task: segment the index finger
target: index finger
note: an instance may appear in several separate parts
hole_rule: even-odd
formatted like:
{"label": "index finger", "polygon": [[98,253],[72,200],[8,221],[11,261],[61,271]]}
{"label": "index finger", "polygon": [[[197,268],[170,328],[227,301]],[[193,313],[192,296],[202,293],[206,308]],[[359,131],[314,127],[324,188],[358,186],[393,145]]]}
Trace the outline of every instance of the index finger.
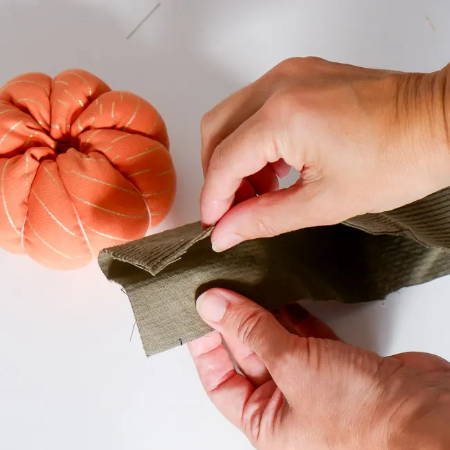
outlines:
{"label": "index finger", "polygon": [[189,343],[188,346],[201,381],[209,397],[222,414],[232,423],[237,427],[241,427],[242,412],[249,398],[255,390],[251,382],[244,376],[237,373],[234,366],[229,353],[223,344],[221,335],[217,332],[213,332],[209,334]]}
{"label": "index finger", "polygon": [[206,172],[201,198],[201,213],[203,223],[208,225],[215,224],[232,205],[235,194],[241,183],[245,178],[256,173],[268,164],[280,159],[266,123],[261,117],[260,111],[258,111],[229,136],[217,146],[212,156]]}
{"label": "index finger", "polygon": [[203,170],[205,173],[215,148],[218,144],[234,131],[246,120],[254,114],[265,102],[267,95],[262,95],[255,91],[255,82],[241,89],[230,96],[217,105],[203,116],[201,127],[202,149],[201,155]]}

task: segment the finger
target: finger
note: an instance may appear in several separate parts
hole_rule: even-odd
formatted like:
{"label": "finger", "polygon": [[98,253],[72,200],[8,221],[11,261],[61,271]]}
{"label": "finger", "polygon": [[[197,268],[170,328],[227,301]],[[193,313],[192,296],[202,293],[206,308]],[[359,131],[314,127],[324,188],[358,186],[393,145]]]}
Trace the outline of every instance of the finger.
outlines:
{"label": "finger", "polygon": [[257,111],[265,102],[269,94],[256,89],[257,81],[239,90],[210,110],[203,118],[201,127],[202,149],[202,165],[205,172],[208,165],[209,161],[214,150],[217,145]]}
{"label": "finger", "polygon": [[[235,194],[234,200],[234,204],[237,204],[254,197],[257,196],[255,189],[248,179],[243,179]],[[204,227],[207,228],[211,225],[204,223],[206,222],[202,222]]]}
{"label": "finger", "polygon": [[202,294],[197,300],[197,309],[201,317],[211,326],[224,335],[232,337],[258,356],[267,368],[275,382],[280,386],[279,381],[283,382],[283,377],[285,373],[283,369],[286,363],[286,358],[282,355],[289,355],[294,343],[292,335],[266,310],[250,300],[234,292],[224,289],[213,288]]}
{"label": "finger", "polygon": [[248,179],[244,179],[241,183],[235,194],[234,203],[236,204],[256,196],[256,192],[255,189]]}
{"label": "finger", "polygon": [[291,303],[281,307],[281,308],[274,312],[274,315],[279,322],[290,332],[302,337],[312,337],[325,339],[340,340],[331,328],[326,324],[312,315],[298,303]]}
{"label": "finger", "polygon": [[201,197],[201,210],[203,223],[212,224],[217,222],[233,203],[235,193],[243,179],[258,172],[265,167],[268,163],[277,161],[281,158],[277,155],[277,148],[267,130],[264,120],[260,120],[258,112],[236,130],[236,131],[221,142],[212,155],[207,171]]}
{"label": "finger", "polygon": [[247,401],[253,392],[254,388],[250,381],[235,371],[232,361],[227,350],[223,345],[221,336],[218,332],[214,332],[188,344],[193,360],[199,374],[200,379],[207,393],[211,400],[221,413],[231,422],[239,428],[241,425],[241,414]]}
{"label": "finger", "polygon": [[268,164],[255,174],[251,175],[247,178],[251,184],[254,188],[255,192],[259,195],[277,190],[279,188],[278,177],[271,164]]}
{"label": "finger", "polygon": [[271,379],[271,377],[265,365],[256,353],[250,349],[236,338],[234,335],[224,332],[222,335],[226,345],[230,353],[232,358],[239,369],[254,386],[259,386]]}
{"label": "finger", "polygon": [[237,204],[248,199],[256,196],[260,194],[278,189],[279,186],[277,176],[272,168],[267,166],[261,171],[254,175],[242,180],[241,184],[235,193],[234,204]]}
{"label": "finger", "polygon": [[[255,437],[268,431],[273,433],[275,418],[280,417],[283,407],[286,406],[285,398],[272,379],[256,389],[249,398],[242,413],[242,428],[252,442],[255,443]],[[254,435],[256,430],[260,432]]]}
{"label": "finger", "polygon": [[304,186],[299,183],[288,188],[274,192],[270,192],[258,197],[249,199],[231,208],[218,222],[211,236],[212,246],[215,251],[222,251],[232,247],[243,241],[251,239],[274,236],[287,232],[307,227],[333,224],[342,221],[340,213],[335,207],[336,196],[332,189],[328,189],[320,180]]}
{"label": "finger", "polygon": [[217,145],[228,136],[232,133],[243,123],[260,109],[274,92],[279,88],[281,78],[271,76],[273,69],[252,83],[236,92],[209,111],[203,118],[201,126],[202,146],[202,164],[205,173],[212,155]]}
{"label": "finger", "polygon": [[279,186],[277,175],[274,168],[270,165],[268,165],[257,173],[243,180],[240,185],[235,194],[234,200],[233,204],[237,204],[261,194],[277,190]]}
{"label": "finger", "polygon": [[[283,306],[273,313],[278,322],[288,331],[293,334],[303,337],[312,337],[335,340],[340,340],[329,326],[312,315],[298,303],[292,303]],[[270,375],[266,367],[259,357],[246,346],[241,343],[236,337],[224,331],[224,339],[231,353],[240,369],[254,385],[260,385],[269,380]]]}

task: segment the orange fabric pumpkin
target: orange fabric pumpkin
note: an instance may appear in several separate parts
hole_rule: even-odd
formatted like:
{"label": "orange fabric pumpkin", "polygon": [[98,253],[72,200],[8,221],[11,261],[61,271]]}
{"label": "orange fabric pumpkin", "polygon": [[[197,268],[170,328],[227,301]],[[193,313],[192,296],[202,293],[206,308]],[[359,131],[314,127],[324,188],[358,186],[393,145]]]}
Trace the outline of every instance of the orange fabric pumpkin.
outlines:
{"label": "orange fabric pumpkin", "polygon": [[142,237],[150,226],[155,226],[166,216],[172,203],[175,190],[175,174],[168,148],[168,138],[164,122],[156,110],[148,102],[129,92],[112,91],[103,81],[88,72],[80,70],[67,70],[53,78],[41,73],[28,73],[10,80],[0,91],[0,246],[11,252],[26,253],[40,263],[52,268],[71,269],[84,265],[102,248]]}

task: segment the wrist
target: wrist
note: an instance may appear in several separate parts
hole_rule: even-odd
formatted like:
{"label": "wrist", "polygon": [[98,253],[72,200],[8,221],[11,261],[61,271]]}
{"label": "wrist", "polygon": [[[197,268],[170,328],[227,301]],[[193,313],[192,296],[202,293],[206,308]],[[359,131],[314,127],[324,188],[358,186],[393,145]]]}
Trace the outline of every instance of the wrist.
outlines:
{"label": "wrist", "polygon": [[405,151],[410,152],[416,165],[422,167],[426,176],[425,183],[430,183],[434,191],[450,186],[450,65],[440,70],[430,73],[406,73],[399,75],[397,98],[397,113],[403,127]]}
{"label": "wrist", "polygon": [[434,173],[441,188],[450,186],[450,64],[441,70],[427,74],[423,76],[422,86],[419,87],[419,98],[423,96],[423,123],[429,123],[429,148],[425,151],[433,156],[434,168]]}
{"label": "wrist", "polygon": [[439,141],[440,146],[442,141],[442,147],[445,155],[444,162],[447,171],[448,179],[447,186],[450,186],[450,64],[438,71],[428,75],[432,81],[433,90],[431,96],[436,104],[432,105],[433,111],[435,111],[436,121],[436,125],[442,129],[435,131],[437,136],[441,135],[442,137]]}

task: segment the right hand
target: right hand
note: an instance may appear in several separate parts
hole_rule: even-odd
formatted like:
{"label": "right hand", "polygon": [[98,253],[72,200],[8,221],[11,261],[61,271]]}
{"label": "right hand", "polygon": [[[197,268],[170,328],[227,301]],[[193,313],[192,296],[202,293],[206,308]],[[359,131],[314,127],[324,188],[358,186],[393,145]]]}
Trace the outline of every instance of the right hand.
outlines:
{"label": "right hand", "polygon": [[412,450],[450,449],[450,363],[434,355],[423,353],[403,353],[384,358],[376,354],[339,341],[331,329],[295,304],[281,309],[276,317],[245,297],[224,289],[211,289],[198,298],[197,307],[200,316],[216,331],[189,344],[190,349],[204,387],[212,401],[225,417],[242,430],[257,448],[263,450],[319,449]]}
{"label": "right hand", "polygon": [[[450,108],[449,73],[447,69],[429,74],[407,73],[369,69],[334,63],[314,58],[292,58],[281,63],[258,80],[233,95],[205,115],[202,125],[203,159],[205,178],[201,201],[202,220],[206,224],[217,224],[212,236],[213,248],[219,252],[247,239],[270,236],[305,227],[335,224],[357,215],[390,210],[414,201],[450,185],[450,157],[448,129],[450,117],[446,116],[446,108]],[[301,179],[289,189],[278,190],[278,176],[285,174],[287,165],[300,171]],[[247,200],[233,206],[241,197]]]}

